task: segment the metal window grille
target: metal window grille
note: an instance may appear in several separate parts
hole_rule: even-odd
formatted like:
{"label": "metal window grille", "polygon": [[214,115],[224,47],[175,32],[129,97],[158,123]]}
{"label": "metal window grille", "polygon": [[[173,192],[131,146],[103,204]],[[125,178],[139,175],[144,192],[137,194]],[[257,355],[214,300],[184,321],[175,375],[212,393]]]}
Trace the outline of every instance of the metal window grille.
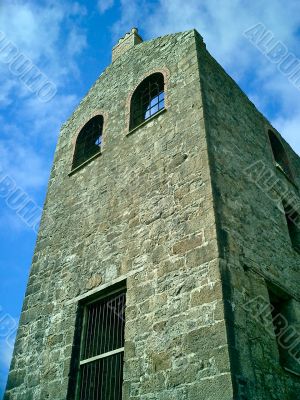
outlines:
{"label": "metal window grille", "polygon": [[130,130],[136,127],[149,118],[161,110],[165,107],[164,82],[164,76],[160,73],[155,73],[150,76],[143,81],[138,87],[133,95],[131,103],[131,113]]}
{"label": "metal window grille", "polygon": [[103,121],[103,116],[95,116],[83,127],[79,134],[77,139],[73,161],[73,168],[77,167],[96,154],[100,152],[101,148],[102,141]]}
{"label": "metal window grille", "polygon": [[110,296],[110,297],[90,304],[86,306],[84,318],[84,324],[81,347],[80,368],[77,396],[77,400],[121,400],[122,396],[123,365],[124,351],[124,335],[125,319],[124,321],[126,298],[125,291],[122,291]]}

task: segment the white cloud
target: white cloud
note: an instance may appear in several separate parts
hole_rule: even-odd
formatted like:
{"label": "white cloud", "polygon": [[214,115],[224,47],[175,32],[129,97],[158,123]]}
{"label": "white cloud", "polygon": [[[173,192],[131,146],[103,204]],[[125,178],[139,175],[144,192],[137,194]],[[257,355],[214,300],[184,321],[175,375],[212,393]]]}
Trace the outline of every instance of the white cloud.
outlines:
{"label": "white cloud", "polygon": [[290,145],[291,145],[294,150],[297,150],[298,154],[300,154],[300,138],[299,134],[300,120],[300,112],[298,109],[298,111],[294,117],[284,118],[280,117],[277,119],[273,121],[275,126],[279,131],[280,132],[284,132],[284,134],[285,138]]}
{"label": "white cloud", "polygon": [[6,385],[7,375],[10,365],[12,355],[13,351],[13,346],[15,341],[18,324],[19,320],[6,313],[0,305],[0,357],[0,397],[3,395],[4,389]]}
{"label": "white cloud", "polygon": [[[11,341],[10,340],[10,345],[8,345],[5,339],[0,339],[0,397],[4,394],[7,378],[7,373],[9,369],[11,361],[13,351],[13,347],[12,346],[14,341],[13,337]],[[16,318],[16,324],[18,324],[18,320]]]}
{"label": "white cloud", "polygon": [[[273,0],[271,5],[268,0],[254,0],[250,3],[243,0],[211,0],[207,1],[191,0],[183,2],[179,0],[161,0],[149,9],[147,2],[132,0],[121,0],[122,12],[121,19],[113,27],[115,39],[122,36],[130,27],[135,26],[141,27],[147,39],[165,34],[196,28],[203,36],[208,49],[233,78],[244,87],[248,88],[248,95],[258,103],[258,107],[264,112],[270,113],[269,117],[287,140],[294,145],[294,149],[300,153],[297,124],[300,119],[300,94],[284,76],[277,70],[275,65],[270,63],[243,35],[246,30],[258,23],[262,23],[274,33],[275,37],[285,43],[291,52],[296,52],[298,48],[298,39],[296,35],[300,22],[300,9],[298,0],[290,0],[287,6],[283,0]],[[280,118],[269,111],[269,104],[275,98],[277,102]]]}
{"label": "white cloud", "polygon": [[[25,2],[21,0],[14,0],[1,6],[0,21],[1,31],[5,33],[7,40],[11,41],[21,54],[29,58],[48,78],[58,89],[58,93],[49,103],[44,103],[15,76],[6,65],[0,62],[0,82],[1,86],[0,101],[0,107],[6,107],[5,111],[0,110],[0,165],[10,177],[32,197],[38,193],[39,189],[44,188],[48,178],[52,155],[48,148],[54,149],[55,144],[61,124],[69,115],[79,99],[75,94],[70,93],[68,84],[81,76],[77,64],[79,58],[87,45],[86,32],[79,28],[81,19],[86,13],[86,9],[77,2],[52,0],[47,1],[42,6],[38,1]],[[10,227],[19,227],[19,221],[12,220],[13,216],[9,214],[8,210],[3,210],[1,216],[1,222],[6,221],[10,217]]]}
{"label": "white cloud", "polygon": [[[12,355],[18,324],[19,320],[15,318],[9,316],[1,315],[2,319],[1,323],[4,324],[7,320],[8,322],[8,329],[7,336],[3,338],[3,333],[2,331],[2,336],[0,340],[0,357],[1,363],[5,368],[9,368]],[[6,328],[0,327],[2,328],[2,330]]]}
{"label": "white cloud", "polygon": [[98,0],[98,8],[101,13],[105,13],[108,10],[113,7],[114,3],[114,0]]}
{"label": "white cloud", "polygon": [[64,86],[68,77],[70,76],[69,66],[73,66],[75,61],[75,57],[81,53],[87,45],[85,34],[78,26],[76,22],[76,18],[81,18],[84,14],[85,9],[76,3],[72,6],[69,2],[48,1],[48,7],[43,7],[34,2],[27,3],[17,0],[12,3],[1,7],[0,21],[1,31],[5,33],[6,37],[18,48],[19,52],[30,58],[57,86]]}
{"label": "white cloud", "polygon": [[16,89],[17,85],[18,85],[16,81],[12,80],[7,80],[6,82],[2,82],[1,86],[0,97],[0,107],[5,107],[9,106],[12,102],[11,93]]}

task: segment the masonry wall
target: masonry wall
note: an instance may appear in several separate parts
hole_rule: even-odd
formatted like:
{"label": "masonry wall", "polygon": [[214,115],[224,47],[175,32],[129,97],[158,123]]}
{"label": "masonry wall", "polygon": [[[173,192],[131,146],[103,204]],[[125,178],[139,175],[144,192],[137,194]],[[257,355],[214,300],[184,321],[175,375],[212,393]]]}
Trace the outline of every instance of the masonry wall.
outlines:
{"label": "masonry wall", "polygon": [[[118,281],[127,280],[127,297],[124,384],[124,399],[232,400],[232,388],[220,269],[212,191],[208,159],[194,30],[183,34],[171,35],[138,45],[119,58],[107,68],[62,129],[56,153],[42,222],[23,308],[5,400],[66,400],[67,395],[78,303],[83,297],[100,292]],[[163,70],[168,78],[167,87],[167,110],[128,136],[128,96],[143,78],[155,70]],[[103,153],[83,168],[69,176],[76,137],[81,127],[97,112],[103,113],[105,119]]]}
{"label": "masonry wall", "polygon": [[264,315],[259,315],[259,310],[263,305],[269,304],[268,287],[286,294],[294,300],[295,309],[298,314],[298,333],[300,326],[300,309],[299,305],[300,285],[299,267],[300,255],[292,248],[285,217],[278,207],[283,197],[293,204],[299,200],[300,170],[300,159],[282,138],[283,144],[287,152],[294,178],[294,184],[275,166],[267,132],[271,125],[257,110],[235,83],[208,53],[198,41],[199,61],[205,118],[217,221],[218,240],[220,245],[223,283],[225,298],[225,309],[230,347],[230,355],[236,396],[241,399],[254,400],[296,399],[300,396],[300,377],[288,372],[280,366],[278,349],[273,331],[272,318],[268,308],[264,307]]}

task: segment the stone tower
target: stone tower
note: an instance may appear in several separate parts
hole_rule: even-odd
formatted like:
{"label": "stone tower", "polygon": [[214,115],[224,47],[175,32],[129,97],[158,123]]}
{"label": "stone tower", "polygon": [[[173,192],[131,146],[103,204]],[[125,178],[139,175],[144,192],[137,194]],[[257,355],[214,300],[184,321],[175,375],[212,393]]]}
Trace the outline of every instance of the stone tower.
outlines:
{"label": "stone tower", "polygon": [[145,43],[134,28],[113,48],[113,62],[102,74],[61,130],[24,304],[5,396],[5,400],[235,400],[297,400],[300,392],[300,313],[299,306],[300,220],[299,215],[300,159],[208,52],[200,35],[195,30],[164,36]]}

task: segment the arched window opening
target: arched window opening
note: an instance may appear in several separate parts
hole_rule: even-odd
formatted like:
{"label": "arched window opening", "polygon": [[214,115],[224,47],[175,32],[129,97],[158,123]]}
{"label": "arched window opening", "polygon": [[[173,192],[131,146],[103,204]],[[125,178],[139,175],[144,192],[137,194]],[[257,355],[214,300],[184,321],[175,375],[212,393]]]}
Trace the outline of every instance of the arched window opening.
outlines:
{"label": "arched window opening", "polygon": [[164,78],[163,73],[154,73],[145,79],[137,88],[132,96],[131,105],[130,131],[160,111],[165,107]]}
{"label": "arched window opening", "polygon": [[72,167],[73,169],[79,166],[92,157],[98,153],[100,153],[102,141],[103,121],[103,117],[99,115],[94,117],[86,123],[79,133],[76,144]]}
{"label": "arched window opening", "polygon": [[272,150],[275,161],[278,165],[289,178],[292,179],[292,174],[290,169],[289,164],[288,158],[285,150],[281,142],[278,138],[273,132],[273,131],[269,130],[268,132],[269,138],[271,145]]}

